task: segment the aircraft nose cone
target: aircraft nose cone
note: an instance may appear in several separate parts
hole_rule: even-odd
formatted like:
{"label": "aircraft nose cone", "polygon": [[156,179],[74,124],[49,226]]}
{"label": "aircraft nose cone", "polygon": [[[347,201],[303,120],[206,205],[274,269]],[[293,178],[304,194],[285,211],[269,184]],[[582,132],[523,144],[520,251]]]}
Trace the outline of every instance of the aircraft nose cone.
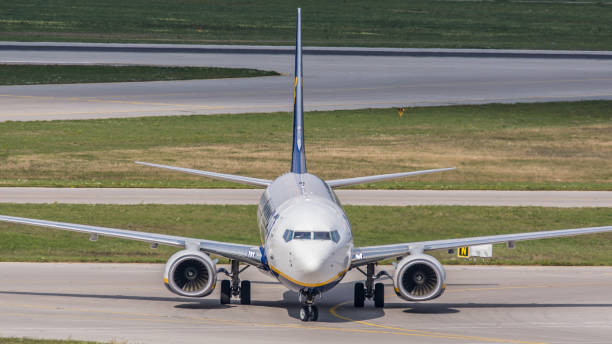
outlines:
{"label": "aircraft nose cone", "polygon": [[337,271],[340,267],[333,262],[332,252],[328,250],[316,249],[312,248],[308,249],[300,250],[301,252],[295,255],[295,263],[296,271],[303,282],[315,284],[325,282],[336,276],[340,272]]}
{"label": "aircraft nose cone", "polygon": [[300,257],[300,270],[304,273],[311,274],[316,273],[324,267],[325,261],[327,257],[323,257],[319,255],[313,254],[308,255]]}

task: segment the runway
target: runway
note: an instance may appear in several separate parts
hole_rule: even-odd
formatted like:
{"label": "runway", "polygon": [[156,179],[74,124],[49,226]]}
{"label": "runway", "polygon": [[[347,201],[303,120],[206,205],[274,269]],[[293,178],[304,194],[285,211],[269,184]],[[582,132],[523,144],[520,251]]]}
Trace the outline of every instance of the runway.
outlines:
{"label": "runway", "polygon": [[[304,90],[306,111],[318,110],[461,104],[532,102],[571,100],[612,99],[612,54],[608,52],[561,52],[539,51],[412,49],[323,48],[306,48],[304,59]],[[144,45],[128,44],[27,43],[0,42],[0,63],[20,63],[137,64],[255,68],[281,72],[284,76],[239,79],[58,85],[0,86],[0,121],[21,120],[81,119],[119,117],[286,111],[292,110],[293,58],[290,47]]]}
{"label": "runway", "polygon": [[207,298],[199,300],[176,297],[164,288],[161,278],[163,265],[117,264],[72,264],[0,263],[0,333],[4,336],[74,339],[136,343],[172,343],[231,342],[266,343],[275,342],[298,343],[328,342],[341,343],[575,343],[609,343],[612,330],[612,267],[474,267],[448,266],[447,292],[437,300],[419,304],[404,302],[395,296],[390,280],[386,280],[386,308],[376,310],[369,301],[363,309],[352,308],[352,282],[362,275],[352,270],[339,286],[319,300],[320,322],[304,323],[297,318],[297,295],[286,290],[274,280],[250,268],[241,277],[252,280],[253,304],[220,306],[217,291]]}
{"label": "runway", "polygon": [[[394,206],[429,205],[497,206],[533,206],[556,207],[612,207],[612,191],[500,191],[478,190],[340,190],[335,191],[343,205],[371,205]],[[28,187],[3,187],[0,196],[0,203],[66,203],[89,204],[234,204],[238,205],[258,204],[263,190],[259,189],[151,189],[113,188],[50,188]]]}

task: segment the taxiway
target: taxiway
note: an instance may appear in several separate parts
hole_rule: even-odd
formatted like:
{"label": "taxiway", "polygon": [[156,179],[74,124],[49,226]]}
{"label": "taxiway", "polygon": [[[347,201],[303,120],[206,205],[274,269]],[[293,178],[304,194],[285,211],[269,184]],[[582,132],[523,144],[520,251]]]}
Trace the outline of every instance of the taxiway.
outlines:
{"label": "taxiway", "polygon": [[252,280],[253,305],[219,305],[218,290],[206,299],[178,298],[164,288],[161,278],[163,265],[126,264],[0,263],[0,334],[4,336],[75,339],[137,343],[168,343],[235,342],[262,343],[278,342],[295,343],[331,342],[338,343],[559,343],[609,344],[612,330],[612,267],[546,267],[448,266],[447,292],[437,300],[417,304],[403,301],[395,296],[390,280],[386,280],[386,308],[377,310],[369,301],[363,309],[352,308],[353,281],[362,276],[352,270],[341,284],[319,300],[320,321],[304,323],[298,319],[298,295],[287,290],[274,280],[250,267],[241,277]]}
{"label": "taxiway", "polygon": [[[440,105],[612,99],[612,54],[608,52],[572,52],[489,50],[403,49],[334,48],[306,48],[304,59],[304,90],[306,111],[318,110]],[[0,121],[16,120],[88,119],[116,117],[292,111],[293,50],[287,47],[212,46],[64,43],[22,43],[0,42],[0,63],[136,64],[254,68],[282,72],[283,76],[238,79],[86,84],[0,86]]]}
{"label": "taxiway", "polygon": [[[612,207],[612,191],[503,191],[481,190],[344,190],[340,189],[335,191],[343,205],[371,205],[394,206],[429,205],[497,206],[533,206],[556,207]],[[234,204],[238,205],[251,204],[258,204],[263,190],[259,189],[192,189],[152,188],[148,189],[130,188],[53,188],[31,187],[3,187],[0,196],[0,203],[65,203],[88,204]]]}

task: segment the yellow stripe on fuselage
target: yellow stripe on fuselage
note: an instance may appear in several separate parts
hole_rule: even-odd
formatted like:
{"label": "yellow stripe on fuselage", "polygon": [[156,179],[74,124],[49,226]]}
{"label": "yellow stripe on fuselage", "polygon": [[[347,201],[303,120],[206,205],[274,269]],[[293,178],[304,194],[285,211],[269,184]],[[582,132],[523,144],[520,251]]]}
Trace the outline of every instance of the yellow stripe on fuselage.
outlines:
{"label": "yellow stripe on fuselage", "polygon": [[333,282],[344,275],[348,270],[349,269],[346,269],[339,273],[337,275],[330,279],[324,282],[318,283],[307,283],[298,281],[294,279],[283,273],[273,266],[269,264],[267,265],[275,272],[282,277],[295,284],[300,286],[307,287],[318,287],[323,286],[329,284]]}

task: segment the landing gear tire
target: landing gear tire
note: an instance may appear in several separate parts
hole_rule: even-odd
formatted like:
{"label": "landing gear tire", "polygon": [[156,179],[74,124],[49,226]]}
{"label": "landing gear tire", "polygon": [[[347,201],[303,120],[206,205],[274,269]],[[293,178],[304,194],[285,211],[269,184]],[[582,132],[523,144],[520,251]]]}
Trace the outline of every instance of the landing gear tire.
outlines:
{"label": "landing gear tire", "polygon": [[382,283],[377,283],[375,284],[374,293],[374,303],[376,308],[383,308],[384,306],[384,284]]}
{"label": "landing gear tire", "polygon": [[222,280],[221,282],[220,303],[223,304],[229,304],[231,299],[231,284],[229,280]]}
{"label": "landing gear tire", "polygon": [[302,306],[299,312],[300,320],[305,322],[310,320],[311,318],[311,314],[310,310],[308,306]]}
{"label": "landing gear tire", "polygon": [[313,305],[310,310],[310,321],[317,321],[318,319],[319,314],[318,309],[317,307]]}
{"label": "landing gear tire", "polygon": [[243,280],[242,282],[241,280],[240,291],[240,303],[245,305],[249,305],[251,302],[251,285],[250,281]]}
{"label": "landing gear tire", "polygon": [[364,307],[365,297],[365,288],[363,283],[359,282],[355,283],[354,290],[354,307],[359,308],[360,308]]}

